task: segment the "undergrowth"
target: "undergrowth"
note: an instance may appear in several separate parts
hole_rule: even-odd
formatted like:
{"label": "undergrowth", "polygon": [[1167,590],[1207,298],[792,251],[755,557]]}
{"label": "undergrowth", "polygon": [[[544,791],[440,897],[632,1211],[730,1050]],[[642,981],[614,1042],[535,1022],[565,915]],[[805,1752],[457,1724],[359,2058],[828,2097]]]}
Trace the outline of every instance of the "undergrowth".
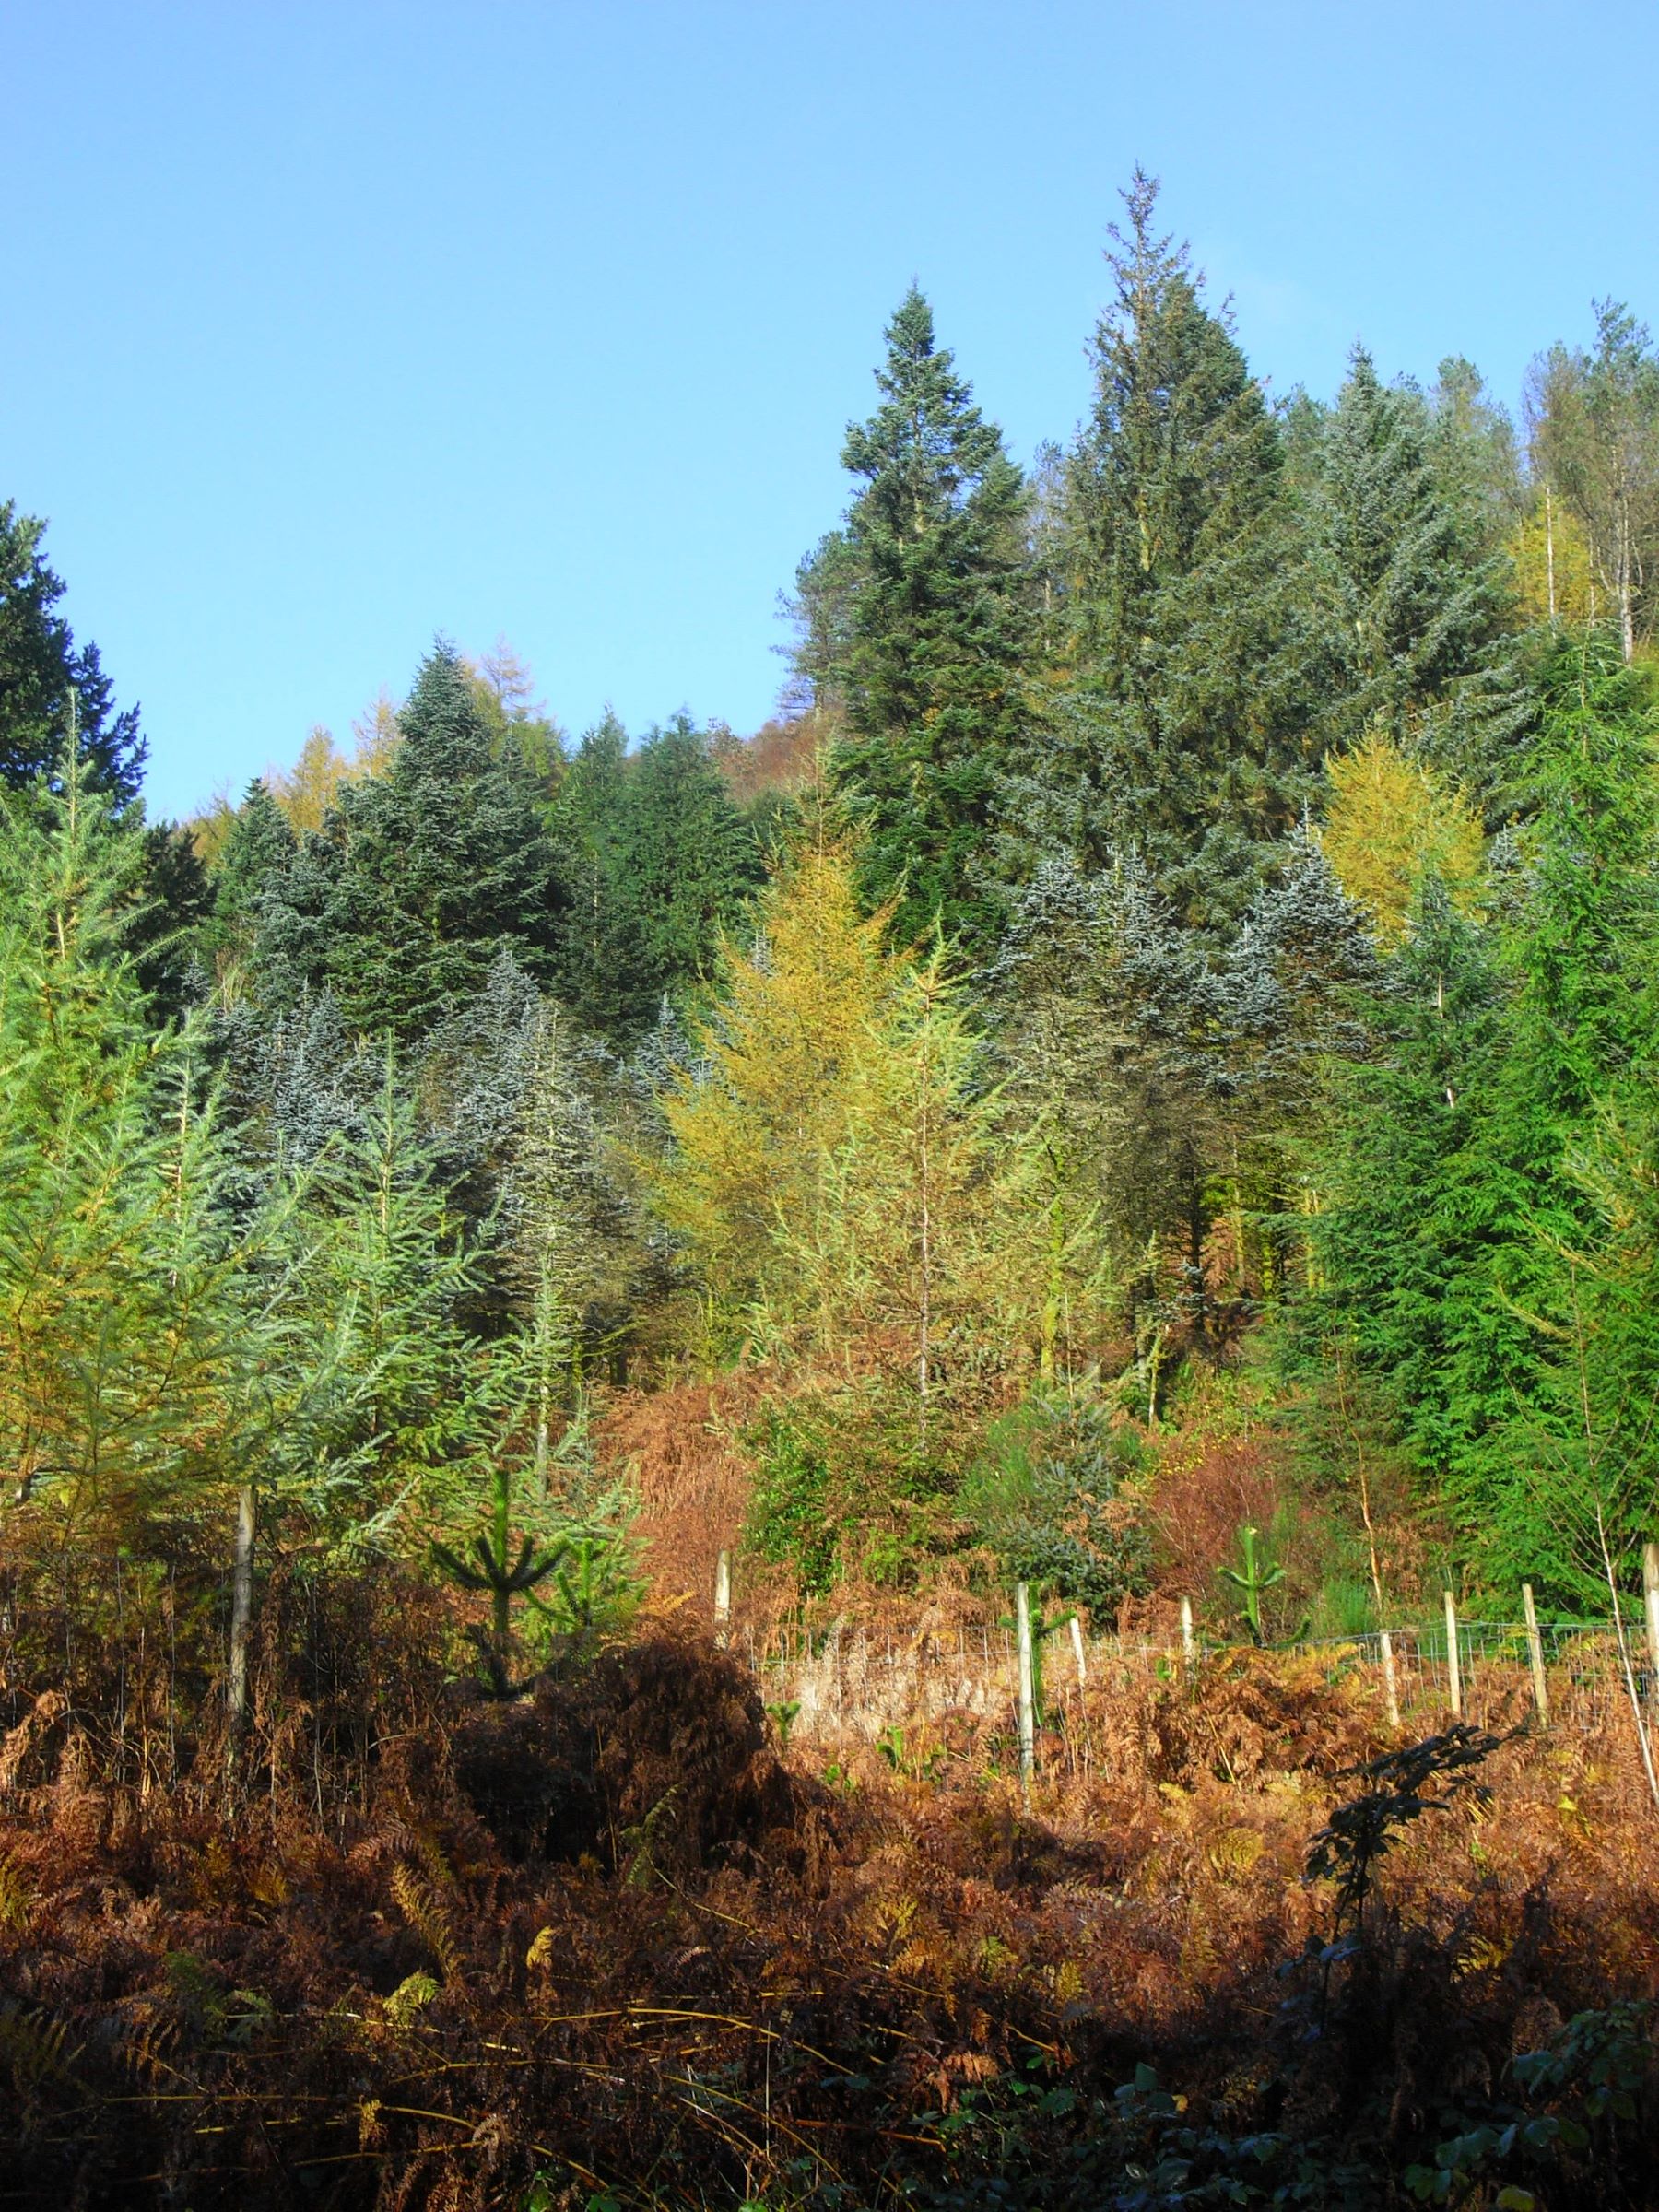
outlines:
{"label": "undergrowth", "polygon": [[747,1673],[731,1655],[661,1622],[514,1702],[473,1699],[391,1640],[392,1590],[359,1633],[386,1654],[377,1678],[346,1670],[325,1732],[291,1714],[291,1758],[250,1753],[229,1796],[218,1747],[203,1737],[168,1789],[118,1777],[106,1737],[55,1707],[11,1764],[0,1830],[0,2203],[482,2212],[482,2207],[1009,2207],[1009,2212],[1129,2212],[1185,2206],[1623,2207],[1650,2203],[1645,2145],[1658,2113],[1650,2006],[1659,1986],[1654,1840],[1622,1744],[1583,1737],[1432,1745],[1403,1762],[1362,1686],[1279,1653],[1234,1654],[1094,1723],[1115,1733],[1092,1772],[1040,1781],[1030,1806],[982,1755],[885,1759],[876,1747],[778,1746]]}

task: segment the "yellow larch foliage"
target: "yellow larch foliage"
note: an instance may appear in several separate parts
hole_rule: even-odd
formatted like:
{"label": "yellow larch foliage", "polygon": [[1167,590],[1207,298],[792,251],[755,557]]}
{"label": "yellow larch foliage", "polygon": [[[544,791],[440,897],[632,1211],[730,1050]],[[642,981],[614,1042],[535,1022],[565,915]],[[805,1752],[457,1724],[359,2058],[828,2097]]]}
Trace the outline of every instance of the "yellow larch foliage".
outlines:
{"label": "yellow larch foliage", "polygon": [[274,799],[282,810],[296,836],[320,830],[341,788],[351,773],[351,763],[337,748],[330,730],[319,724],[311,729],[293,769],[287,771],[268,771],[265,781]]}
{"label": "yellow larch foliage", "polygon": [[755,1301],[788,1312],[800,1293],[800,1248],[818,1242],[839,1156],[856,1124],[908,962],[882,946],[888,914],[860,915],[849,852],[832,841],[807,843],[780,862],[763,899],[754,945],[725,944],[723,1003],[699,1035],[699,1064],[676,1082],[663,1101],[673,1141],[671,1156],[652,1173],[663,1218],[687,1240],[709,1290],[728,1314]]}
{"label": "yellow larch foliage", "polygon": [[1547,487],[1508,543],[1520,613],[1527,625],[1585,625],[1610,611],[1606,594],[1597,593],[1595,571],[1583,530],[1566,506]]}
{"label": "yellow larch foliage", "polygon": [[1322,834],[1323,848],[1347,895],[1373,918],[1379,938],[1388,944],[1402,935],[1415,894],[1428,874],[1438,874],[1454,905],[1465,912],[1476,905],[1483,867],[1484,844],[1480,826],[1461,792],[1402,752],[1379,732],[1372,732],[1352,751],[1326,762],[1332,794]]}

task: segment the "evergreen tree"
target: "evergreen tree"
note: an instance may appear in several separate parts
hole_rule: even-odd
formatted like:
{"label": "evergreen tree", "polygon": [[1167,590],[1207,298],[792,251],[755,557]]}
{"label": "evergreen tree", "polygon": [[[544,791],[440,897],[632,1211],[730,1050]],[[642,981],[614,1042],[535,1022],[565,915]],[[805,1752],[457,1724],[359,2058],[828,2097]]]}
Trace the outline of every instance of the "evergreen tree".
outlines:
{"label": "evergreen tree", "polygon": [[1594,1364],[1618,1348],[1601,1343],[1582,1373],[1578,1284],[1595,1240],[1595,1204],[1568,1165],[1585,1157],[1611,1100],[1653,1054],[1655,924],[1651,887],[1655,844],[1652,717],[1638,682],[1619,669],[1617,646],[1591,641],[1562,654],[1552,671],[1530,794],[1535,812],[1519,907],[1496,953],[1434,888],[1393,966],[1387,1044],[1352,1078],[1329,1206],[1317,1229],[1330,1302],[1350,1319],[1359,1358],[1383,1388],[1412,1460],[1456,1510],[1470,1553],[1485,1571],[1585,1595],[1595,1580],[1568,1537],[1572,1500],[1590,1476],[1583,1428],[1584,1387],[1599,1391]]}
{"label": "evergreen tree", "polygon": [[[1112,231],[1114,294],[1097,332],[1095,405],[1071,468],[1069,524],[1074,582],[1061,607],[1065,637],[1057,656],[1076,670],[1050,703],[1050,748],[1039,786],[1074,792],[1080,857],[1098,866],[1111,847],[1138,846],[1180,914],[1206,927],[1221,924],[1249,900],[1260,853],[1293,822],[1307,788],[1307,727],[1319,672],[1304,664],[1292,594],[1294,562],[1278,427],[1232,335],[1230,314],[1210,312],[1186,253],[1153,229],[1158,184],[1138,170],[1125,196],[1129,228]],[[1030,791],[1009,794],[1013,850],[1024,814],[1027,838],[1041,835]]]}
{"label": "evergreen tree", "polygon": [[57,771],[71,739],[86,783],[126,803],[138,794],[147,752],[135,708],[118,712],[94,645],[78,646],[58,606],[65,587],[45,561],[42,550],[44,522],[20,514],[12,502],[0,502],[0,781],[16,788]]}
{"label": "evergreen tree", "polygon": [[349,1024],[366,1033],[386,1029],[406,1039],[429,1027],[453,1003],[480,989],[497,955],[505,948],[533,975],[550,973],[563,895],[533,785],[512,763],[498,763],[465,665],[453,648],[441,640],[422,666],[399,720],[401,737],[384,775],[345,785],[320,834],[305,838],[287,870],[265,883],[256,967],[265,991],[279,1003],[295,1003],[303,987],[328,984]]}
{"label": "evergreen tree", "polygon": [[639,930],[637,1003],[629,1027],[636,1034],[653,1016],[663,997],[708,982],[723,933],[733,926],[744,903],[765,880],[762,857],[711,757],[708,739],[682,714],[649,735],[630,763],[627,781],[626,865],[631,904]]}
{"label": "evergreen tree", "polygon": [[291,865],[296,850],[296,836],[263,779],[252,780],[220,846],[212,876],[212,909],[198,936],[202,952],[224,985],[248,959],[259,930],[261,901],[266,883]]}
{"label": "evergreen tree", "polygon": [[1359,348],[1336,406],[1324,425],[1322,468],[1312,507],[1313,563],[1311,574],[1335,677],[1335,704],[1324,727],[1329,748],[1356,744],[1368,730],[1489,786],[1503,775],[1506,752],[1524,725],[1529,708],[1514,671],[1503,663],[1510,605],[1501,559],[1494,548],[1492,524],[1477,495],[1451,402],[1440,425],[1416,391],[1382,385],[1369,354]]}
{"label": "evergreen tree", "polygon": [[213,1499],[235,1428],[233,1410],[245,1343],[237,1241],[221,1207],[227,1164],[202,1080],[203,1040],[192,1028],[156,1033],[128,936],[128,909],[144,867],[143,831],[88,780],[70,752],[46,787],[0,808],[0,1444],[18,1494],[76,1530],[141,1545],[151,1515],[187,1519]]}
{"label": "evergreen tree", "polygon": [[850,426],[841,461],[860,484],[840,540],[827,541],[818,559],[835,612],[830,684],[844,697],[850,736],[833,758],[834,782],[861,834],[860,876],[869,903],[895,902],[895,929],[906,943],[937,924],[984,943],[993,919],[974,876],[998,777],[1016,757],[1024,727],[1020,676],[1031,629],[1023,565],[1022,479],[935,335],[932,309],[913,287],[887,327],[888,359],[876,376],[884,402],[866,424]]}
{"label": "evergreen tree", "polygon": [[640,965],[641,920],[635,906],[629,863],[628,737],[620,722],[608,710],[599,724],[582,737],[565,775],[553,812],[552,830],[560,877],[569,888],[569,903],[560,939],[556,977],[557,995],[584,1026],[608,1037],[625,1037],[656,1005]]}

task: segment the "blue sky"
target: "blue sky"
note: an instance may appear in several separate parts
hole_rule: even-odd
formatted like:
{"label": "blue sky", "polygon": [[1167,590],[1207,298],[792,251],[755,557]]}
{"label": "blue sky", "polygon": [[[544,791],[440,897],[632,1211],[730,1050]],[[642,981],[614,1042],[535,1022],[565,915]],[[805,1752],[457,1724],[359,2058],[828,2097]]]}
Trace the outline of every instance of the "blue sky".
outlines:
{"label": "blue sky", "polygon": [[293,754],[316,721],[342,736],[382,685],[403,689],[435,629],[477,651],[504,634],[532,665],[553,712],[578,731],[610,700],[634,730],[681,707],[747,729],[766,717],[781,680],[775,595],[843,502],[837,451],[846,419],[868,410],[883,323],[912,276],[1017,457],[1071,429],[1088,403],[1087,338],[1103,298],[1103,234],[1136,159],[1164,178],[1166,216],[1235,307],[1251,359],[1277,387],[1332,392],[1357,335],[1388,371],[1430,375],[1444,352],[1467,352],[1512,402],[1530,355],[1557,336],[1586,336],[1591,297],[1612,291],[1659,323],[1658,10],[1641,6],[1164,4],[610,0],[606,6],[238,0],[236,6],[0,0],[0,83],[7,118],[6,213],[0,229],[0,495],[44,516],[77,633],[97,638],[123,700],[143,701],[154,807],[172,813]]}

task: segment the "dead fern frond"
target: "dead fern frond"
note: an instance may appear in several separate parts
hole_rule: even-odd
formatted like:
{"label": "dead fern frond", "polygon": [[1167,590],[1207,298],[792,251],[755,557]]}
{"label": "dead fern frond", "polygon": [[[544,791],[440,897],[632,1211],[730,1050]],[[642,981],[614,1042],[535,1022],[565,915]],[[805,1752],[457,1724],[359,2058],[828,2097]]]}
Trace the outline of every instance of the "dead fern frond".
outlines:
{"label": "dead fern frond", "polygon": [[391,1885],[394,1897],[407,1921],[422,1936],[441,1968],[444,1983],[460,1987],[465,1982],[462,1956],[446,1903],[432,1884],[406,1862],[394,1870]]}
{"label": "dead fern frond", "polygon": [[68,2024],[9,2001],[0,2004],[0,2063],[15,2091],[21,2096],[49,2082],[68,2083],[80,2048],[68,2049]]}
{"label": "dead fern frond", "polygon": [[21,1932],[28,1928],[31,1917],[33,1898],[28,1875],[12,1856],[0,1856],[0,1927],[6,1927]]}

